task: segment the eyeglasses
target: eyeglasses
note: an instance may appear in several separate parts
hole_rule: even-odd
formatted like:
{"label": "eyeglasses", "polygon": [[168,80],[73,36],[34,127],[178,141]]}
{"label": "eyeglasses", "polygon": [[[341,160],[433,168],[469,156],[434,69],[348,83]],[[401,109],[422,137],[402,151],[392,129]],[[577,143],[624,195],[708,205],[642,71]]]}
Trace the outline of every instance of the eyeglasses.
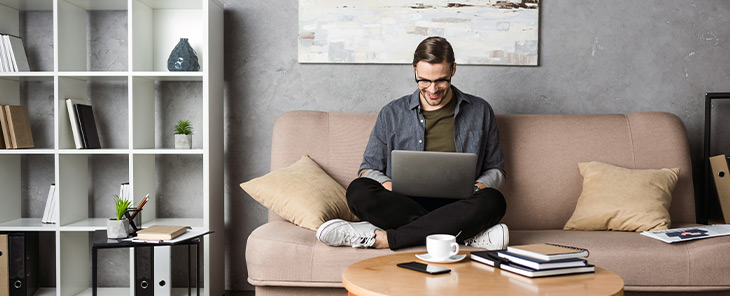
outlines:
{"label": "eyeglasses", "polygon": [[451,80],[451,76],[447,79],[427,80],[429,79],[418,79],[418,78],[414,73],[414,78],[420,88],[427,88],[434,84],[438,87],[447,87]]}

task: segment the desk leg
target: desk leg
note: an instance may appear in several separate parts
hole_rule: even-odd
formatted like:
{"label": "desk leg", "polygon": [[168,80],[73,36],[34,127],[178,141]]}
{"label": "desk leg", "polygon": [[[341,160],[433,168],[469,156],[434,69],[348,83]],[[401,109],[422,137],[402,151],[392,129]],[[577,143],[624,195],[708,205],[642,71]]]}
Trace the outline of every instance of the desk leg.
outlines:
{"label": "desk leg", "polygon": [[98,249],[96,248],[92,248],[92,296],[97,296],[97,255]]}
{"label": "desk leg", "polygon": [[191,249],[190,251],[191,246],[189,243],[187,246],[187,251],[188,259],[187,257],[188,265],[188,295],[191,295],[191,286],[192,282],[191,277],[192,277],[191,266]]}
{"label": "desk leg", "polygon": [[199,296],[200,296],[200,284],[199,271],[200,255],[200,251],[199,246],[200,242],[199,241],[197,245],[196,243],[196,295]]}

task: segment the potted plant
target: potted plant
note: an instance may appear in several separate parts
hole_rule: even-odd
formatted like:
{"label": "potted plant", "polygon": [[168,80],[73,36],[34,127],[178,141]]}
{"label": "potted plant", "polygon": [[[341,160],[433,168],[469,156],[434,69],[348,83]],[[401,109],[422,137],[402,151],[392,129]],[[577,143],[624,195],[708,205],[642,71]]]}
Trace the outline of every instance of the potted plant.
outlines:
{"label": "potted plant", "polygon": [[179,120],[175,127],[175,149],[192,149],[192,127],[190,124],[189,120]]}
{"label": "potted plant", "polygon": [[111,239],[125,238],[128,236],[129,222],[124,215],[127,210],[127,208],[131,205],[131,201],[123,199],[116,195],[114,195],[114,199],[116,215],[116,218],[110,218],[107,222],[107,237]]}

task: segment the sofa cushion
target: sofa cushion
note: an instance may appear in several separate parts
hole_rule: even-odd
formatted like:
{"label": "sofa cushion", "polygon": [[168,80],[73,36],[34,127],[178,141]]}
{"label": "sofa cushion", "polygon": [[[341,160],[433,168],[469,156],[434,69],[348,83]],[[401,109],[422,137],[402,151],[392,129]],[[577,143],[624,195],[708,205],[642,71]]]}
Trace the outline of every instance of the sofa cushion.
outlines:
{"label": "sofa cushion", "polygon": [[[669,244],[631,232],[568,231],[558,230],[511,230],[510,235],[510,245],[548,242],[587,248],[590,252],[589,263],[608,269],[622,277],[629,291],[634,287],[685,286],[730,286],[730,256],[725,255],[730,244],[730,236],[681,243]],[[318,241],[313,231],[298,227],[286,221],[278,220],[259,226],[248,238],[246,252],[249,282],[258,286],[342,287],[341,274],[349,264],[372,257],[395,253],[386,249],[355,249],[347,247],[329,247]],[[396,251],[397,252],[425,252],[425,247],[414,247]],[[463,251],[479,249],[461,246]]]}
{"label": "sofa cushion", "polygon": [[672,192],[677,182],[679,174],[679,169],[653,169],[641,170],[624,168],[600,162],[588,162],[578,164],[580,172],[583,177],[583,188],[575,209],[574,213],[565,225],[563,230],[612,230],[635,231],[658,230],[668,229],[671,221],[668,209],[671,202]]}
{"label": "sofa cushion", "polygon": [[351,221],[357,221],[357,217],[349,211],[345,197],[345,189],[320,168],[312,159],[305,154],[300,160],[288,167],[273,171],[263,176],[240,184],[243,189],[257,201],[282,217],[295,224],[310,229],[315,230],[324,222],[331,219],[339,218]]}

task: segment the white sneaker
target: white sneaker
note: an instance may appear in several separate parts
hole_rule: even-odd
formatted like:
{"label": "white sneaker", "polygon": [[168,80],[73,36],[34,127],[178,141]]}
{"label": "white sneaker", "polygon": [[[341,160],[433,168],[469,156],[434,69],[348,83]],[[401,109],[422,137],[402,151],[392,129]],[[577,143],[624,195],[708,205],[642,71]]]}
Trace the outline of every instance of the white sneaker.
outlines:
{"label": "white sneaker", "polygon": [[317,230],[316,235],[319,241],[330,246],[351,246],[354,248],[367,248],[373,246],[375,242],[375,230],[381,229],[368,222],[350,222],[340,219],[333,219],[322,224]]}
{"label": "white sneaker", "polygon": [[500,223],[489,228],[481,232],[472,238],[465,240],[465,245],[472,246],[480,248],[484,248],[491,251],[498,250],[504,250],[507,248],[509,241],[509,232],[508,227],[504,224]]}

